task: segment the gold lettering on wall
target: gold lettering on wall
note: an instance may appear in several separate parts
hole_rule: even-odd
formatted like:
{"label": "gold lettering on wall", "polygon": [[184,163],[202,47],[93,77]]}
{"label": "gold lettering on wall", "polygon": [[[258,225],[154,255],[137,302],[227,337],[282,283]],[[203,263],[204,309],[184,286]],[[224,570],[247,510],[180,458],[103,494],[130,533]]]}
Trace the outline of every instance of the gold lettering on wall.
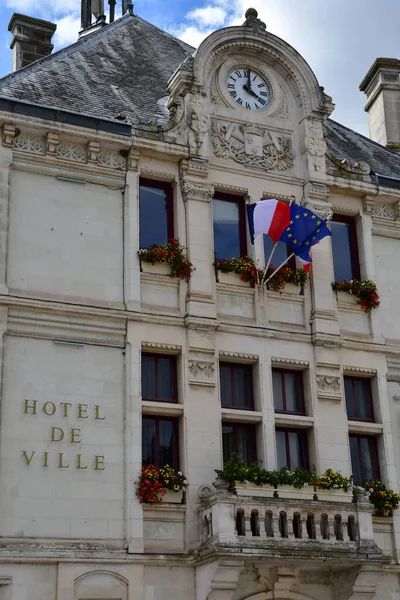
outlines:
{"label": "gold lettering on wall", "polygon": [[95,458],[95,470],[96,470],[100,471],[105,470],[104,461],[104,456],[100,456],[96,455],[94,458]]}
{"label": "gold lettering on wall", "polygon": [[67,402],[62,402],[61,401],[60,406],[64,408],[63,417],[68,417],[68,408],[72,406],[72,404]]}
{"label": "gold lettering on wall", "polygon": [[[55,414],[56,410],[56,405],[52,402],[46,402],[43,406],[43,411],[47,416],[51,416]],[[50,412],[47,411],[49,410],[48,408],[50,405]]]}
{"label": "gold lettering on wall", "polygon": [[73,428],[75,429],[71,429],[71,435],[70,442],[73,443],[79,443],[81,442],[80,435],[80,429],[79,429]]}
{"label": "gold lettering on wall", "polygon": [[87,408],[88,408],[86,404],[78,404],[78,418],[88,418]]}
{"label": "gold lettering on wall", "polygon": [[68,464],[64,464],[63,461],[64,453],[59,453],[59,460],[58,467],[61,468],[69,468],[70,465]]}
{"label": "gold lettering on wall", "polygon": [[105,418],[104,416],[102,417],[99,416],[100,406],[96,405],[95,408],[95,416],[96,414],[95,419],[98,420],[105,420]]}
{"label": "gold lettering on wall", "polygon": [[87,469],[87,464],[86,466],[82,466],[81,463],[81,454],[77,454],[77,469],[81,469],[83,470]]}
{"label": "gold lettering on wall", "polygon": [[[37,400],[31,400],[25,399],[23,405],[23,413],[26,415],[38,415],[38,411],[49,417],[56,415],[62,416],[64,418],[73,417],[81,419],[93,419],[102,421],[107,418],[102,412],[100,404],[90,408],[87,404],[80,403],[75,405],[69,402],[61,402],[57,404],[51,401],[47,401],[43,403]],[[46,451],[41,454],[43,454],[42,468],[46,468],[53,465],[60,469],[69,469],[71,464],[71,460],[73,460],[77,470],[88,470],[88,458],[84,459],[82,454],[76,453],[76,464],[74,459],[68,458],[68,452],[62,452],[54,453]],[[81,429],[76,427],[70,428],[69,435],[66,427],[52,426],[50,429],[50,441],[56,443],[63,443],[59,449],[64,448],[65,443],[78,444],[83,443]],[[94,464],[91,463],[93,469],[97,471],[105,471],[104,455],[94,455]],[[31,451],[23,450],[22,455],[23,459],[28,467],[31,466],[32,460],[35,465],[38,462],[33,460],[38,451]]]}
{"label": "gold lettering on wall", "polygon": [[[25,400],[24,403],[24,414],[31,414],[37,415],[36,408],[37,404],[37,400]],[[30,413],[29,412],[29,410],[32,410],[32,412]]]}
{"label": "gold lettering on wall", "polygon": [[51,430],[51,441],[54,442],[59,442],[63,440],[64,438],[64,432],[61,428],[57,427],[52,427]]}
{"label": "gold lettering on wall", "polygon": [[35,451],[32,451],[30,457],[28,457],[27,453],[28,452],[24,450],[23,452],[22,450],[22,454],[24,458],[27,465],[29,466],[32,460],[32,459],[36,453]]}

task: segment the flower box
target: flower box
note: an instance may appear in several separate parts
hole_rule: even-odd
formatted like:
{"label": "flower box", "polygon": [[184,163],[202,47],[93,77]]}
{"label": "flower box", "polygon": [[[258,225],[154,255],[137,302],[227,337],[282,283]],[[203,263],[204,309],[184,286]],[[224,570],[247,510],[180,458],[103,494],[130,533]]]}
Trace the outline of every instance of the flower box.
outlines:
{"label": "flower box", "polygon": [[270,485],[266,485],[258,486],[253,483],[247,482],[241,482],[235,481],[232,486],[234,491],[238,496],[251,497],[257,497],[272,498],[274,494],[274,487]]}
{"label": "flower box", "polygon": [[313,486],[309,486],[301,488],[296,488],[293,486],[278,486],[277,490],[279,498],[282,499],[310,500],[313,500],[314,496],[314,491]]}
{"label": "flower box", "polygon": [[176,491],[168,489],[165,495],[163,495],[162,500],[163,500],[162,504],[167,503],[181,504],[183,501],[183,492],[182,490]]}
{"label": "flower box", "polygon": [[293,295],[299,295],[301,290],[301,287],[296,285],[292,283],[287,283],[281,292]]}
{"label": "flower box", "polygon": [[348,502],[346,503],[352,502],[353,498],[353,492],[350,490],[346,492],[342,487],[337,489],[333,488],[329,489],[318,489],[317,487],[316,492],[319,501],[342,502]]}
{"label": "flower box", "polygon": [[231,272],[225,273],[219,270],[218,269],[217,275],[219,284],[220,283],[231,285],[234,285],[242,287],[247,287],[248,289],[251,285],[247,282],[245,282],[240,279],[240,275]]}
{"label": "flower box", "polygon": [[357,306],[357,298],[354,294],[350,294],[349,292],[340,291],[336,291],[336,295],[338,303],[344,305],[352,305]]}
{"label": "flower box", "polygon": [[141,268],[142,272],[147,273],[151,273],[151,274],[168,276],[170,273],[170,265],[167,263],[154,263],[154,264],[143,261],[141,263]]}

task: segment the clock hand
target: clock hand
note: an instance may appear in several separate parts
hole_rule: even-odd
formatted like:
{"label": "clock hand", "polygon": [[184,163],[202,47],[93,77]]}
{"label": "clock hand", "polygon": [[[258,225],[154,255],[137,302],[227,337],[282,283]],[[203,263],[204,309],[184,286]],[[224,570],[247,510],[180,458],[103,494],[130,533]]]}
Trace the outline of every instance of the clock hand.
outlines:
{"label": "clock hand", "polygon": [[247,69],[247,86],[249,90],[251,90],[251,86],[250,73],[250,69]]}

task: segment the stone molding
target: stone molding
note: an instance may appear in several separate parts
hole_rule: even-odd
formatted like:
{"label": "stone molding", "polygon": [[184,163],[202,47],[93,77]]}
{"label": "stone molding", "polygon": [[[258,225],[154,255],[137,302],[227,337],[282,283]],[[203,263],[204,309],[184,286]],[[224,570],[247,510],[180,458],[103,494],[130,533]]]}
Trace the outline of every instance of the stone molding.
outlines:
{"label": "stone molding", "polygon": [[142,341],[141,346],[142,352],[162,353],[175,354],[180,354],[183,348],[179,345],[175,345],[163,343],[152,342],[146,341]]}
{"label": "stone molding", "polygon": [[69,315],[33,312],[23,310],[9,309],[8,316],[8,333],[22,336],[49,339],[55,341],[65,341],[83,344],[87,343],[121,347],[125,347],[126,321],[119,319],[107,319],[93,318],[89,319],[85,316],[75,316]]}
{"label": "stone molding", "polygon": [[13,147],[15,151],[21,153],[32,156],[51,156],[63,161],[81,164],[92,164],[107,169],[125,171],[127,167],[127,158],[120,152],[107,148],[103,148],[98,141],[89,141],[86,145],[61,139],[58,133],[49,132],[46,136],[35,135],[30,133],[20,132],[13,126],[3,125],[3,145]]}
{"label": "stone molding", "polygon": [[387,365],[388,369],[387,376],[387,381],[400,383],[400,358],[387,358]]}
{"label": "stone molding", "polygon": [[219,351],[219,358],[227,361],[238,362],[256,363],[259,359],[259,356],[250,354],[242,353],[238,353],[226,351]]}
{"label": "stone molding", "polygon": [[144,169],[140,169],[140,176],[149,179],[170,182],[175,182],[176,178],[174,174],[170,173],[163,172],[142,168]]}
{"label": "stone molding", "polygon": [[271,363],[273,367],[286,367],[294,369],[303,370],[309,368],[309,361],[303,361],[295,359],[284,358],[272,357],[271,359]]}
{"label": "stone molding", "polygon": [[353,208],[340,206],[332,205],[333,213],[336,214],[340,214],[352,216],[356,216],[360,214],[360,210],[357,208]]}
{"label": "stone molding", "polygon": [[377,370],[375,369],[371,369],[359,367],[345,366],[343,368],[343,372],[346,376],[348,374],[353,375],[357,375],[373,377],[377,375]]}
{"label": "stone molding", "polygon": [[331,220],[333,216],[333,211],[330,205],[322,205],[307,201],[303,205],[305,208],[310,210],[324,220]]}
{"label": "stone molding", "polygon": [[291,201],[295,203],[296,200],[294,196],[284,195],[280,194],[276,194],[272,192],[263,192],[262,195],[262,200],[273,199],[275,199],[286,203],[290,203]]}
{"label": "stone molding", "polygon": [[215,190],[220,190],[224,191],[231,192],[245,196],[247,196],[248,192],[248,190],[249,189],[236,186],[226,184],[216,183],[214,185]]}

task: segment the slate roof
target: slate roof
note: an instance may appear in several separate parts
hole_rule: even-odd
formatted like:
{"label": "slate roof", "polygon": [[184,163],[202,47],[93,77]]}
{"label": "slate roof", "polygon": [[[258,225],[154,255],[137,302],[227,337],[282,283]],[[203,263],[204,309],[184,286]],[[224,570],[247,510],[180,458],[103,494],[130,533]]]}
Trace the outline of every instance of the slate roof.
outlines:
{"label": "slate roof", "polygon": [[[176,69],[196,49],[138,17],[127,13],[112,24],[79,40],[74,44],[1,79],[0,84],[0,96],[22,100],[41,105],[109,119],[116,119],[120,116],[136,115],[141,121],[148,122],[155,120],[165,121],[165,112],[157,101],[167,95],[167,81]],[[351,163],[363,161],[369,164],[373,172],[382,176],[400,179],[400,156],[354,131],[328,118],[325,129],[329,153],[341,160],[345,158]]]}
{"label": "slate roof", "polygon": [[168,80],[176,69],[194,50],[191,46],[150,24],[136,15],[132,16],[127,13],[115,22],[79,40],[74,44],[1,79],[0,84],[0,95],[28,101],[38,104],[114,119],[119,115],[136,114],[140,120],[149,121],[162,110],[156,105],[159,98],[167,95],[166,86]]}
{"label": "slate roof", "polygon": [[400,158],[399,154],[342,125],[331,119],[328,119],[325,124],[325,131],[328,150],[332,155],[339,159],[346,159],[353,164],[362,161],[368,163],[373,173],[383,176],[396,178],[400,179]]}

